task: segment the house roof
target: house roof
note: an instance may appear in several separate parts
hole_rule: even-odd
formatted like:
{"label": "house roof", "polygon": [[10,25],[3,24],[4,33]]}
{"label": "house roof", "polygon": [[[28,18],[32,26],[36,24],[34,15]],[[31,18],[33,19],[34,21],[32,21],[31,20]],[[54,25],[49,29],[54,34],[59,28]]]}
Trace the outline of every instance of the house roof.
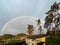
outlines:
{"label": "house roof", "polygon": [[41,38],[41,37],[45,37],[45,35],[32,35],[34,36],[30,36],[26,38],[34,39]]}
{"label": "house roof", "polygon": [[26,42],[24,40],[18,40],[14,43],[19,43]]}

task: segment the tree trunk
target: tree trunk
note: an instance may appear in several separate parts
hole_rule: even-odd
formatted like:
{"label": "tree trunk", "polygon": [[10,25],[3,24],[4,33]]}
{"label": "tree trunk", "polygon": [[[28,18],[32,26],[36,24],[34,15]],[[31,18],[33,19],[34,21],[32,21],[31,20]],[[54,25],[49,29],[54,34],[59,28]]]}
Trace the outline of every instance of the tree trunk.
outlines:
{"label": "tree trunk", "polygon": [[55,20],[54,21],[55,27],[54,31],[55,33],[55,37],[56,35],[56,15],[54,18]]}

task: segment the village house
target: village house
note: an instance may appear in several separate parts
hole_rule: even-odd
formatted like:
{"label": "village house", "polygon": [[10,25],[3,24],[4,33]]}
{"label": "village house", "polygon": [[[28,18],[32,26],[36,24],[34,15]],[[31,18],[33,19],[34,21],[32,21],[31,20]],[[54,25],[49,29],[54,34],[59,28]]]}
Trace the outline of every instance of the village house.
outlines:
{"label": "village house", "polygon": [[30,36],[26,39],[26,43],[29,45],[45,45],[46,37],[45,36],[35,35],[34,36]]}

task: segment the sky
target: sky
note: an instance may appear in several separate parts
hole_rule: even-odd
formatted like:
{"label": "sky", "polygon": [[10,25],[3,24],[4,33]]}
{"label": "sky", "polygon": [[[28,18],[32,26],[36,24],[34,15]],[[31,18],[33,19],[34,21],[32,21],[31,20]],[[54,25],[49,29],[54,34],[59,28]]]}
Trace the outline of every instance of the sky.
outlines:
{"label": "sky", "polygon": [[7,22],[15,17],[24,16],[32,16],[40,18],[40,20],[44,21],[46,14],[45,14],[50,8],[50,7],[55,1],[60,2],[60,0],[0,0],[0,32],[2,28]]}
{"label": "sky", "polygon": [[38,30],[37,32],[38,28],[36,20],[39,19],[37,17],[29,16],[20,16],[15,18],[14,18],[6,23],[3,27],[1,31],[0,35],[7,34],[14,34],[15,35],[20,33],[24,33],[28,34],[28,33],[27,30],[28,32],[27,26],[28,28],[28,24],[32,24],[34,28],[34,33],[32,34],[38,34]]}

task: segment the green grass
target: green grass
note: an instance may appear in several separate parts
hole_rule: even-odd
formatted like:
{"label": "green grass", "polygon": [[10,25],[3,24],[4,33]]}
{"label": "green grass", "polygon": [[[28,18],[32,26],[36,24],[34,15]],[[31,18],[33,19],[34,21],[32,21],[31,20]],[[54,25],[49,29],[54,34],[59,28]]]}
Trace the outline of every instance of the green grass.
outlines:
{"label": "green grass", "polygon": [[49,37],[50,38],[46,38],[46,45],[60,45],[60,36],[59,38],[55,38]]}

